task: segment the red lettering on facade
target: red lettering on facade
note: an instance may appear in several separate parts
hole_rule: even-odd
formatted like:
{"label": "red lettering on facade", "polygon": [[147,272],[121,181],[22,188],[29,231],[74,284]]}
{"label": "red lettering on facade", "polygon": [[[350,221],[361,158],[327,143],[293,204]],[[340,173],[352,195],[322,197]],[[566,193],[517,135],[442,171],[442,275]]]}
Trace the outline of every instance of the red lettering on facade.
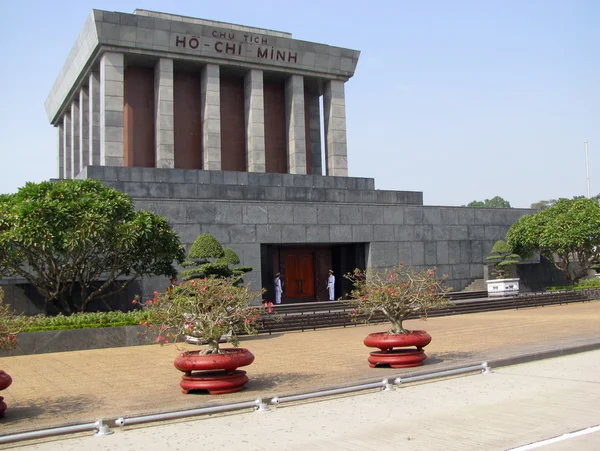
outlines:
{"label": "red lettering on facade", "polygon": [[231,44],[227,43],[225,49],[225,53],[231,54],[235,54],[236,52],[236,46],[235,44]]}
{"label": "red lettering on facade", "polygon": [[257,57],[260,58],[268,58],[268,49],[261,49],[260,47],[258,48],[257,49]]}
{"label": "red lettering on facade", "polygon": [[[266,43],[266,38],[250,35],[243,35],[245,40],[248,44],[229,42],[225,42],[220,40],[212,44],[205,42],[203,45],[207,47],[214,45],[214,52],[240,56],[249,52],[254,52],[252,44],[257,44],[256,49],[255,57],[261,59],[291,63],[298,63],[298,52],[293,52],[286,49],[277,49],[273,46],[269,47],[261,47],[259,42]],[[191,48],[195,50],[199,48],[202,43],[201,38],[196,36],[190,37],[175,35],[175,47]],[[225,36],[225,39],[232,39],[233,33],[220,32],[215,30],[211,34],[214,36]]]}
{"label": "red lettering on facade", "polygon": [[267,45],[268,43],[267,38],[265,37],[260,36],[256,35],[249,35],[245,34],[243,35],[245,43],[246,42]]}
{"label": "red lettering on facade", "polygon": [[232,40],[236,37],[234,32],[226,32],[215,30],[214,29],[211,33],[212,37],[222,39],[227,39]]}

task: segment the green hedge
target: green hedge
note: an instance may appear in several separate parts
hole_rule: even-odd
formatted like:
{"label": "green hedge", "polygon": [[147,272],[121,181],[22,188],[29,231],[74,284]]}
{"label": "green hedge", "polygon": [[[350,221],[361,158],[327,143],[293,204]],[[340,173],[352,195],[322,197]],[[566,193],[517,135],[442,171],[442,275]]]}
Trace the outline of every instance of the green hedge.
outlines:
{"label": "green hedge", "polygon": [[112,327],[123,326],[133,326],[147,320],[149,313],[139,310],[125,313],[119,311],[107,312],[79,313],[68,316],[60,314],[56,316],[51,316],[39,315],[31,317],[18,317],[15,321],[24,323],[25,325],[23,332],[28,332],[92,328]]}
{"label": "green hedge", "polygon": [[583,280],[574,285],[560,286],[556,286],[548,287],[545,289],[549,291],[566,290],[572,290],[595,289],[600,289],[600,278],[596,278],[594,279],[589,279]]}

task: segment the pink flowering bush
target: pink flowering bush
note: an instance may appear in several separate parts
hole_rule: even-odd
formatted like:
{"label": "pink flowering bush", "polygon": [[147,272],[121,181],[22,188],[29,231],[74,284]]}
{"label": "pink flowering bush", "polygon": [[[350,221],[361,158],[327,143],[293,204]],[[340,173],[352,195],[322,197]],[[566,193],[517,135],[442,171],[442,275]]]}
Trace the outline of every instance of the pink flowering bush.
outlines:
{"label": "pink flowering bush", "polygon": [[181,284],[170,293],[154,293],[154,298],[146,301],[144,308],[148,313],[148,320],[139,324],[149,328],[158,334],[156,341],[162,344],[176,341],[183,336],[191,336],[208,345],[202,354],[220,354],[219,343],[223,336],[236,347],[239,342],[237,333],[256,334],[256,324],[264,310],[272,310],[270,306],[263,307],[252,304],[260,304],[262,292],[251,291],[248,286],[236,285],[237,279],[227,278],[207,278],[205,279],[194,279]]}
{"label": "pink flowering bush", "polygon": [[418,315],[425,319],[429,310],[438,309],[448,306],[450,302],[445,295],[451,289],[444,286],[442,282],[436,278],[436,268],[432,268],[418,271],[408,267],[402,262],[398,266],[382,271],[375,268],[370,268],[365,271],[356,269],[345,277],[353,282],[354,287],[350,295],[350,302],[355,307],[354,312],[355,317],[365,317],[367,322],[375,313],[381,312],[393,324],[388,334],[406,334],[410,332],[403,328],[403,321],[410,315]]}
{"label": "pink flowering bush", "polygon": [[16,345],[17,334],[27,325],[27,318],[21,315],[17,316],[13,314],[8,305],[3,303],[3,298],[4,292],[0,287],[0,350],[13,349]]}

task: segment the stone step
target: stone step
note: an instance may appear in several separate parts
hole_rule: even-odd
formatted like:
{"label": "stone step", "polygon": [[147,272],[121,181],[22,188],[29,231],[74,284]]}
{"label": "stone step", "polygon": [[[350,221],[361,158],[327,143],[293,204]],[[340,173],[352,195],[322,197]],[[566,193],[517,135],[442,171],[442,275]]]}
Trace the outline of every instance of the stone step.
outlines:
{"label": "stone step", "polygon": [[483,291],[487,290],[487,286],[484,279],[476,279],[472,282],[462,291]]}

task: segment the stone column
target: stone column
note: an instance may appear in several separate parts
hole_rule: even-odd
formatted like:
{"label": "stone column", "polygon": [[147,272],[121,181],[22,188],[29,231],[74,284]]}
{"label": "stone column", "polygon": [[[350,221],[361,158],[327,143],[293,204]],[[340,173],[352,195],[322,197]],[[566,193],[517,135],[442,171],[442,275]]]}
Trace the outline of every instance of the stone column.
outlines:
{"label": "stone column", "polygon": [[265,133],[264,108],[263,71],[259,70],[250,69],[246,74],[244,83],[245,89],[244,95],[245,99],[246,150],[247,152],[247,168],[248,172],[266,172],[265,153]]}
{"label": "stone column", "polygon": [[102,55],[100,62],[100,164],[104,166],[124,166],[124,56],[120,53],[107,52]]}
{"label": "stone column", "polygon": [[72,157],[71,148],[72,144],[71,139],[71,122],[70,111],[64,113],[63,120],[63,140],[64,162],[63,166],[64,174],[64,179],[71,179],[71,165]]}
{"label": "stone column", "polygon": [[79,134],[79,171],[80,171],[89,164],[89,105],[88,86],[86,84],[80,88],[79,99],[79,123],[80,127]]}
{"label": "stone column", "polygon": [[330,176],[348,176],[347,155],[346,123],[344,81],[331,80],[325,83],[324,92],[324,110],[325,144],[326,174]]}
{"label": "stone column", "polygon": [[79,96],[76,97],[71,104],[71,153],[71,178],[74,179],[79,172],[80,164],[80,117]]}
{"label": "stone column", "polygon": [[64,179],[65,177],[64,166],[65,162],[64,147],[64,122],[57,125],[58,135],[58,179]]}
{"label": "stone column", "polygon": [[89,157],[88,164],[97,166],[101,164],[100,153],[100,73],[96,71],[90,73],[88,82],[89,104],[89,119],[88,117],[89,131],[88,136],[89,142],[88,146],[89,152]]}
{"label": "stone column", "polygon": [[292,75],[286,80],[285,87],[286,118],[288,147],[288,172],[291,174],[307,174],[306,161],[306,137],[305,120],[304,97],[304,86],[303,77],[299,75]]}
{"label": "stone column", "polygon": [[160,58],[155,67],[155,134],[156,156],[156,168],[175,168],[174,143],[174,102],[173,69],[173,60],[168,58]]}
{"label": "stone column", "polygon": [[221,170],[221,132],[220,97],[220,70],[218,65],[208,64],[202,68],[201,77],[201,94],[202,116],[203,150],[203,170]]}
{"label": "stone column", "polygon": [[321,124],[320,101],[320,96],[317,94],[309,93],[307,96],[309,117],[305,119],[309,121],[311,164],[311,174],[319,175],[323,175],[322,162],[321,137]]}

